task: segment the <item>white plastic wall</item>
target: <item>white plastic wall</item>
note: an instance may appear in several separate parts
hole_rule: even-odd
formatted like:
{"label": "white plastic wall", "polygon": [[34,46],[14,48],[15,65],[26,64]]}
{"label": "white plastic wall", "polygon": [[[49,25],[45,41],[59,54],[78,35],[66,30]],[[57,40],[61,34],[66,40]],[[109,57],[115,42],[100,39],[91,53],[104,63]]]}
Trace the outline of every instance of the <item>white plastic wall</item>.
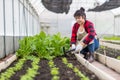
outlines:
{"label": "white plastic wall", "polygon": [[114,23],[115,21],[114,33],[115,35],[120,36],[120,15],[116,15],[118,16],[115,16],[115,20]]}
{"label": "white plastic wall", "polygon": [[0,39],[0,46],[1,44],[0,49],[0,58],[3,56],[5,56],[4,51],[4,38],[2,37],[4,34],[4,18],[3,14],[4,16],[3,9],[3,0],[0,0],[0,36],[1,34]]}
{"label": "white plastic wall", "polygon": [[38,15],[33,9],[31,5],[29,4],[27,0],[0,0],[0,46],[1,44],[0,49],[0,58],[2,58],[10,54],[15,52],[19,47],[19,43],[18,41],[24,37],[27,36],[32,36],[40,32],[39,16]]}
{"label": "white plastic wall", "polygon": [[114,34],[114,16],[111,12],[107,11],[103,11],[105,12],[91,12],[87,13],[87,16],[88,20],[92,21],[94,23],[94,27],[95,27],[97,33],[101,35],[103,34],[107,34],[112,35]]}
{"label": "white plastic wall", "polygon": [[4,19],[3,21],[4,18],[3,14],[4,16],[3,11],[3,0],[0,0],[0,35],[4,35]]}
{"label": "white plastic wall", "polygon": [[15,5],[14,10],[14,36],[20,36],[19,33],[20,24],[19,21],[20,21],[19,14],[20,16],[19,11],[20,13],[19,8],[20,8],[18,0],[14,0],[14,7]]}
{"label": "white plastic wall", "polygon": [[[13,37],[10,36],[13,36],[13,8],[12,4],[13,6],[13,1],[9,0],[5,0],[5,27],[4,25],[5,29],[5,37],[6,35],[5,40],[6,54],[7,55],[13,52]],[[8,15],[8,13],[9,13],[9,14]]]}
{"label": "white plastic wall", "polygon": [[19,47],[19,42],[18,42],[20,34],[19,36],[19,32],[20,25],[19,21],[20,23],[19,14],[20,16],[19,11],[20,13],[19,8],[20,8],[19,5],[19,1],[18,0],[14,0],[14,3],[13,3],[15,7],[14,8],[14,23],[13,21],[14,27],[14,33],[13,31],[14,35],[14,38],[15,36],[13,43],[14,41],[14,48],[16,51]]}

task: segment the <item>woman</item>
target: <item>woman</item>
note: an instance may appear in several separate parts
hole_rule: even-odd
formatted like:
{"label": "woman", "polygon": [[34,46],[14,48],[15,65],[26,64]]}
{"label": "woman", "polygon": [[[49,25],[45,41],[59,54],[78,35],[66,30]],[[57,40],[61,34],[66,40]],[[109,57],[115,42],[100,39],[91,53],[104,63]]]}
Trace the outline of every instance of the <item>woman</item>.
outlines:
{"label": "woman", "polygon": [[96,51],[98,49],[99,45],[99,40],[97,39],[97,35],[92,22],[91,22],[87,20],[86,21],[86,17],[85,10],[82,6],[79,11],[78,9],[74,14],[74,18],[76,19],[76,23],[74,25],[72,30],[71,43],[71,49],[75,49],[75,51],[81,51],[79,52],[83,54],[85,59],[86,59],[90,62],[93,62],[94,60],[94,51]]}

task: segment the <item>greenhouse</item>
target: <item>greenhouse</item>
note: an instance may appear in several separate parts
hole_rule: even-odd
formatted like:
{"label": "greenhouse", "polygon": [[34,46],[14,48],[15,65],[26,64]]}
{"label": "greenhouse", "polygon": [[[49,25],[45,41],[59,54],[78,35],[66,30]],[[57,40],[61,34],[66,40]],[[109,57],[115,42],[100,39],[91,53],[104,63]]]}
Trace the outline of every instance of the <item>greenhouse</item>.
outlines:
{"label": "greenhouse", "polygon": [[120,26],[119,28],[120,22],[120,0],[0,0],[0,46],[0,80],[120,80]]}

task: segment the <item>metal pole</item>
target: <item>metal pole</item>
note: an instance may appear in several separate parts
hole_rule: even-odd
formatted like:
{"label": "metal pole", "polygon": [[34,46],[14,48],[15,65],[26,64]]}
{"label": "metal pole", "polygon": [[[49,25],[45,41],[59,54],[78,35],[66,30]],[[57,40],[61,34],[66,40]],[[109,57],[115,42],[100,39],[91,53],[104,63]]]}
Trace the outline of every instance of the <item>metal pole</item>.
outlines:
{"label": "metal pole", "polygon": [[[18,1],[19,13],[19,41],[20,39],[20,2]],[[19,47],[20,47],[20,46],[19,45]]]}
{"label": "metal pole", "polygon": [[[25,13],[26,15],[25,11],[25,7],[23,5],[23,12],[25,24],[26,32],[27,37],[28,35],[27,24],[26,20],[27,22],[26,17]],[[25,3],[24,2],[24,4],[25,4]]]}
{"label": "metal pole", "polygon": [[5,20],[6,22],[5,17],[6,19],[5,14],[5,0],[3,0],[3,15],[4,19],[3,17],[4,21],[4,52],[6,57],[6,36],[5,38],[6,34],[6,24]]}
{"label": "metal pole", "polygon": [[14,33],[15,35],[14,24],[14,0],[12,0],[12,10],[13,22],[13,54],[15,51],[15,36]]}
{"label": "metal pole", "polygon": [[34,23],[33,16],[31,14],[32,18],[32,37],[34,34],[34,25],[33,27]]}

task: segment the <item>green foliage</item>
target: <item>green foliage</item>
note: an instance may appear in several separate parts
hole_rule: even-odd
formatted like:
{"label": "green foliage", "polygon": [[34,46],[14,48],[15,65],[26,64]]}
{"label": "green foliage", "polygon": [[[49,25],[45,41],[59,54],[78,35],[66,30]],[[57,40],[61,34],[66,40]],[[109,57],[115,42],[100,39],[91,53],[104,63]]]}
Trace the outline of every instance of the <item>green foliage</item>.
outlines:
{"label": "green foliage", "polygon": [[57,56],[61,56],[65,54],[62,52],[62,48],[63,46],[66,47],[67,50],[69,47],[70,39],[66,37],[64,37],[62,38],[60,34],[61,33],[58,33],[54,35],[46,35],[42,30],[40,33],[32,37],[25,37],[24,39],[20,40],[20,47],[18,51],[17,50],[17,55],[21,57],[27,56],[30,55],[35,55],[41,58],[44,58],[50,60]]}
{"label": "green foliage", "polygon": [[79,71],[79,69],[73,66],[72,63],[68,63],[67,59],[66,58],[62,58],[62,62],[68,67],[72,69],[75,73],[77,75],[82,79],[80,80],[89,80],[89,78],[87,77]]}
{"label": "green foliage", "polygon": [[72,63],[68,63],[67,66],[68,67],[72,69],[73,67]]}
{"label": "green foliage", "polygon": [[8,68],[4,73],[1,73],[0,78],[0,80],[9,80],[10,77],[14,74],[15,74],[15,72],[21,69],[23,65],[26,60],[25,58],[21,59],[17,62],[18,63],[14,65],[16,66]]}
{"label": "green foliage", "polygon": [[100,48],[103,49],[107,48],[105,47],[107,46],[102,46],[101,44]]}
{"label": "green foliage", "polygon": [[120,56],[117,56],[117,59],[120,60]]}
{"label": "green foliage", "polygon": [[[32,42],[31,42],[33,39],[33,37],[23,37],[25,38],[19,41],[20,45],[20,47],[18,51],[16,52],[19,53],[19,56],[23,56],[21,57],[28,55],[32,52],[32,47],[31,49]],[[17,55],[18,55],[18,54],[17,53]]]}
{"label": "green foliage", "polygon": [[58,75],[59,73],[58,69],[60,68],[51,68],[51,74],[54,75]]}
{"label": "green foliage", "polygon": [[119,40],[120,42],[120,37],[118,36],[112,36],[110,37],[104,37],[105,40]]}
{"label": "green foliage", "polygon": [[68,62],[66,58],[62,58],[63,63],[65,64],[69,63]]}
{"label": "green foliage", "polygon": [[73,69],[73,71],[77,73],[78,71],[79,73],[79,68],[78,70],[75,66]]}
{"label": "green foliage", "polygon": [[21,79],[19,80],[33,80],[33,78],[34,78],[37,73],[38,75],[37,71],[39,68],[38,64],[40,60],[40,59],[34,56],[31,58],[32,57],[28,57],[28,60],[30,58],[33,62],[32,63],[32,67],[30,68],[28,68],[27,73],[25,75],[21,76]]}
{"label": "green foliage", "polygon": [[51,59],[48,63],[48,64],[51,68],[55,66],[53,61]]}
{"label": "green foliage", "polygon": [[50,72],[52,76],[52,80],[59,80],[59,75],[58,77],[59,73],[59,68],[57,68],[53,61],[54,60],[50,60],[48,63],[49,66],[51,70],[50,71],[52,72]]}
{"label": "green foliage", "polygon": [[53,76],[52,80],[59,80],[61,78],[58,76]]}

